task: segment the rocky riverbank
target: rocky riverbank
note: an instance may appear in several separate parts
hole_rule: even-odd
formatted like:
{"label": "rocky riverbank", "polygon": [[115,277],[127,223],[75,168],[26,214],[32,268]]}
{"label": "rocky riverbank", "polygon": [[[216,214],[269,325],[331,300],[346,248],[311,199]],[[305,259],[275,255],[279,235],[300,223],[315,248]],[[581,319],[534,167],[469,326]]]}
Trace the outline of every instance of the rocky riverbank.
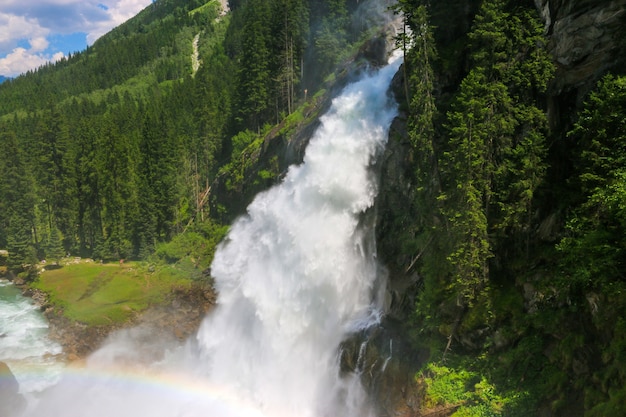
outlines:
{"label": "rocky riverbank", "polygon": [[30,288],[22,283],[17,283],[23,290],[23,294],[32,298],[40,307],[50,326],[50,338],[62,346],[67,360],[73,362],[84,358],[101,346],[108,335],[117,330],[141,325],[148,326],[155,337],[162,337],[166,339],[174,338],[182,341],[195,333],[203,318],[215,303],[216,294],[213,288],[206,284],[195,284],[190,287],[176,288],[169,293],[164,303],[152,306],[146,310],[136,314],[129,321],[119,324],[94,326],[71,320],[64,316],[62,308],[51,304],[47,294],[39,290]]}

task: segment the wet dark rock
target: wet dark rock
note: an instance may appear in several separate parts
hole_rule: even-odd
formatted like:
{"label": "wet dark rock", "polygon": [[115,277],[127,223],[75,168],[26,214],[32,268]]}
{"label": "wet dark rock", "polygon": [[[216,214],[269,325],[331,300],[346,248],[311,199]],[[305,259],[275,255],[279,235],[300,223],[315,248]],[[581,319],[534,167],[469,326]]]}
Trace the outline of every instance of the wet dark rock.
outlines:
{"label": "wet dark rock", "polygon": [[536,0],[535,2],[542,15],[550,41],[549,48],[558,66],[553,88],[556,92],[575,87],[582,87],[582,91],[588,90],[607,70],[617,67],[624,58],[620,56],[624,43],[623,36],[626,17],[626,0],[618,0],[600,2],[589,0]]}
{"label": "wet dark rock", "polygon": [[416,351],[406,338],[406,330],[401,323],[387,318],[381,325],[375,327],[354,335],[342,344],[340,369],[343,374],[354,373],[360,375],[361,381],[376,409],[376,414],[380,417],[403,416],[419,416],[421,390],[414,376],[427,358],[427,352]]}
{"label": "wet dark rock", "polygon": [[26,404],[25,400],[19,392],[19,384],[17,380],[6,363],[0,361],[0,416],[7,417],[15,415],[22,411]]}
{"label": "wet dark rock", "polygon": [[626,67],[626,58],[623,51],[626,46],[626,0],[616,0],[600,2],[591,0],[535,0],[535,4],[540,11],[545,24],[545,29],[549,40],[548,48],[556,65],[556,72],[549,88],[549,110],[548,114],[552,128],[568,122],[568,117],[573,114],[596,84],[607,72],[623,74]]}

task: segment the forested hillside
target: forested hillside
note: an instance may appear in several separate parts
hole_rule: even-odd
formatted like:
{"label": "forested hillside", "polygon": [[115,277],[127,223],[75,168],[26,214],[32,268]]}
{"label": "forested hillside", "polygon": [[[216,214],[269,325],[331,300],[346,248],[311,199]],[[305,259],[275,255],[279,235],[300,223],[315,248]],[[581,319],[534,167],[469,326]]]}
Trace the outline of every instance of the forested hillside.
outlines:
{"label": "forested hillside", "polygon": [[378,238],[393,279],[411,287],[395,297],[398,317],[411,316],[411,324],[403,327],[412,337],[416,348],[430,358],[417,377],[426,394],[420,409],[447,408],[445,415],[466,416],[506,415],[621,416],[626,402],[625,338],[626,288],[625,145],[626,97],[622,45],[576,35],[587,22],[604,35],[623,40],[625,5],[556,4],[539,11],[534,2],[494,1],[434,2],[401,0],[399,5],[412,32],[404,43],[411,45],[406,54],[404,91],[409,91],[405,105],[407,134],[395,138],[397,158],[405,170],[400,178],[386,178]]}
{"label": "forested hillside", "polygon": [[255,0],[230,2],[231,13],[224,14],[218,0],[159,0],[128,22],[110,32],[84,51],[0,84],[0,247],[10,250],[9,267],[18,273],[40,259],[56,259],[68,253],[100,259],[144,258],[154,253],[158,246],[178,236],[183,245],[201,246],[210,236],[217,220],[233,218],[223,207],[208,211],[212,184],[221,170],[235,169],[228,163],[259,137],[264,127],[291,114],[309,91],[314,92],[321,81],[349,51],[349,46],[359,39],[360,30],[349,32],[350,14],[358,1]]}

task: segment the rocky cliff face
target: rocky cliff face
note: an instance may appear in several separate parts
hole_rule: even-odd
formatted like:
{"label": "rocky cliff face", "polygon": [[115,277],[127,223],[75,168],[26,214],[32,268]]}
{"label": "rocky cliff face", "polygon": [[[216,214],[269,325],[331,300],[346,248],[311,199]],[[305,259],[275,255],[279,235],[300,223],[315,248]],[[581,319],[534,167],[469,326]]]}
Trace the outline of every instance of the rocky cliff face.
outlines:
{"label": "rocky cliff face", "polygon": [[557,68],[555,76],[550,88],[551,95],[549,117],[554,128],[561,122],[568,117],[564,114],[580,105],[585,96],[602,76],[608,72],[623,72],[626,68],[626,58],[622,52],[626,44],[626,0],[599,1],[589,0],[534,0],[545,23],[545,28],[549,41],[548,46]]}

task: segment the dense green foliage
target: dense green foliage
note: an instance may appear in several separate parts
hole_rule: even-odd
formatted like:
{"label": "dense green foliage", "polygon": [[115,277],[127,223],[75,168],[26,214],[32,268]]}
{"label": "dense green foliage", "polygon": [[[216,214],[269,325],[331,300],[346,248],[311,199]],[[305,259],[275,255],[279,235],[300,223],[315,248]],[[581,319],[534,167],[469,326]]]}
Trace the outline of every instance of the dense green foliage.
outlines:
{"label": "dense green foliage", "polygon": [[[93,46],[63,62],[48,65],[0,86],[2,109],[1,127],[3,134],[15,137],[20,157],[18,162],[14,158],[15,152],[3,153],[2,163],[23,163],[24,169],[11,171],[30,187],[16,187],[7,182],[0,199],[10,207],[26,206],[29,210],[18,210],[24,218],[30,211],[29,224],[4,221],[0,227],[0,246],[10,245],[18,237],[39,258],[57,258],[67,252],[104,259],[148,256],[159,242],[167,241],[182,230],[205,207],[200,205],[200,195],[205,192],[207,180],[216,173],[227,126],[232,89],[232,64],[221,48],[228,20],[216,21],[218,2],[211,1],[196,14],[191,11],[206,2],[160,1],[98,41]],[[199,33],[198,52],[213,68],[202,67],[195,73],[191,68],[192,40]],[[31,263],[23,251],[9,249],[16,266]],[[26,232],[14,233],[9,227],[26,228]]]}
{"label": "dense green foliage", "polygon": [[[443,22],[442,6],[420,1],[400,0],[407,24],[412,30],[407,45],[408,132],[413,155],[410,209],[399,216],[395,227],[407,267],[420,277],[411,329],[417,344],[429,348],[431,361],[420,375],[433,406],[450,406],[455,415],[535,415],[542,406],[558,415],[621,416],[625,395],[624,348],[626,229],[625,149],[626,91],[623,77],[607,76],[585,102],[574,123],[549,131],[546,116],[546,93],[554,71],[535,4],[501,0],[476,2],[472,26],[455,40],[433,29]],[[559,162],[560,175],[549,174],[552,162],[571,161],[569,165]],[[434,90],[458,75],[445,94]],[[485,384],[494,395],[482,398],[483,389],[474,384]],[[454,367],[442,367],[440,361],[452,360]],[[458,52],[460,44],[470,45],[464,54]]]}
{"label": "dense green foliage", "polygon": [[447,408],[453,417],[484,417],[505,415],[512,410],[527,402],[527,393],[512,392],[502,393],[489,381],[483,373],[467,370],[465,366],[460,366],[457,370],[453,367],[429,362],[418,375],[420,382],[425,388],[424,403],[420,406],[426,410],[440,407]]}
{"label": "dense green foliage", "polygon": [[[0,246],[11,252],[11,269],[18,272],[39,259],[56,259],[67,253],[99,259],[146,258],[181,233],[192,233],[209,240],[202,247],[214,248],[216,238],[206,235],[204,223],[212,218],[214,222],[231,219],[236,213],[223,213],[224,207],[211,211],[212,188],[219,177],[237,181],[233,169],[256,151],[245,150],[249,144],[259,149],[261,127],[275,123],[295,111],[307,88],[313,90],[333,68],[348,40],[349,12],[359,2],[304,0],[249,0],[231,3],[232,12],[222,17],[218,0],[159,0],[88,48],[54,64],[49,64],[0,85],[0,132],[2,139],[0,190]],[[313,74],[304,73],[305,62],[326,62],[326,68]],[[268,183],[277,178],[277,172],[268,169],[258,175]],[[194,239],[176,239],[191,244],[190,251],[196,251]],[[329,49],[331,34],[338,44]]]}
{"label": "dense green foliage", "polygon": [[555,356],[555,360],[566,366],[574,366],[578,363],[590,367],[589,371],[580,373],[575,380],[578,389],[584,389],[585,406],[591,409],[590,416],[617,415],[622,412],[626,395],[624,384],[626,377],[625,357],[626,347],[625,319],[626,315],[626,284],[625,280],[626,262],[626,131],[626,77],[607,76],[589,98],[569,136],[577,142],[574,153],[576,168],[572,181],[576,198],[569,211],[564,235],[557,247],[558,252],[556,270],[559,274],[556,284],[560,303],[568,305],[572,317],[582,315],[584,319],[576,330],[579,336],[562,342],[561,349],[567,350]]}

